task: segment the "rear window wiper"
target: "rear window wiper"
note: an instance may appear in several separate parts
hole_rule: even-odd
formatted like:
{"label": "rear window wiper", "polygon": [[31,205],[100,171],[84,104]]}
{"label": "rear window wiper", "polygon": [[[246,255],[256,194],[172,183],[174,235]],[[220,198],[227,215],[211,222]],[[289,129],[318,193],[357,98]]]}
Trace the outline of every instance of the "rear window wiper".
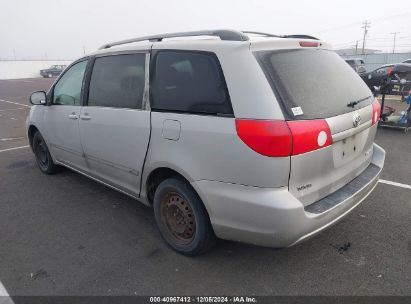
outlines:
{"label": "rear window wiper", "polygon": [[371,96],[371,95],[364,98],[354,101],[349,102],[347,105],[347,107],[351,107],[354,108],[354,106],[355,106],[361,102],[366,100],[370,98]]}

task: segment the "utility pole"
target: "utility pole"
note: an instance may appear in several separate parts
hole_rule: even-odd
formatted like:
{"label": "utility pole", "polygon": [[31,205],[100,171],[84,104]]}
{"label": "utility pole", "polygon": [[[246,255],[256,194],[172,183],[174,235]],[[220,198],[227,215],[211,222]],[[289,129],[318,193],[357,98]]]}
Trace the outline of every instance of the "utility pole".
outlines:
{"label": "utility pole", "polygon": [[358,50],[358,46],[359,40],[356,41],[355,50],[355,55],[357,55]]}
{"label": "utility pole", "polygon": [[86,53],[86,50],[84,45],[83,47],[83,55],[87,54]]}
{"label": "utility pole", "polygon": [[393,36],[393,53],[395,53],[396,41],[396,37],[397,33],[400,33],[398,32],[395,32],[391,33]]}
{"label": "utility pole", "polygon": [[364,54],[365,47],[366,37],[366,36],[368,32],[368,28],[370,27],[370,23],[368,21],[364,21],[366,22],[363,22],[363,26],[360,28],[364,28],[363,41],[362,50],[362,54]]}
{"label": "utility pole", "polygon": [[15,61],[16,59],[16,52],[14,48],[13,49],[13,55]]}

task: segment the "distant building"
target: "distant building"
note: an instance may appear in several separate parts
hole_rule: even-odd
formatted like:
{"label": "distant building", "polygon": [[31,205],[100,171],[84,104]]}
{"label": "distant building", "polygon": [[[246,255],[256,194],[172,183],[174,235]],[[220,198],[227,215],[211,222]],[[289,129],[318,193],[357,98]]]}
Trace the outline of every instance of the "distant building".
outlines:
{"label": "distant building", "polygon": [[[344,56],[361,55],[362,53],[362,48],[358,48],[356,51],[356,48],[347,48],[345,49],[341,49],[335,50],[337,54],[339,54],[340,56]],[[371,49],[364,49],[364,54],[373,54],[381,52],[381,50]]]}

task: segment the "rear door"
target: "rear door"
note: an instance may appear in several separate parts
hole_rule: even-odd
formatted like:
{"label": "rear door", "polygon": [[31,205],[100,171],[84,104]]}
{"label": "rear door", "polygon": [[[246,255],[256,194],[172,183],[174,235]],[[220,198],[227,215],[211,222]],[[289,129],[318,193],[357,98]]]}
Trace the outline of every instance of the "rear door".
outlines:
{"label": "rear door", "polygon": [[146,107],[148,71],[147,67],[149,55],[146,51],[137,53],[96,56],[90,78],[87,102],[81,110],[80,117],[80,128],[81,140],[86,158],[91,174],[108,183],[134,196],[139,194],[141,175],[150,134],[150,112]]}
{"label": "rear door", "polygon": [[[371,163],[372,149],[377,126],[373,122],[373,104],[374,99],[371,92],[359,76],[335,53],[331,51],[318,49],[298,49],[296,50],[266,51],[257,53],[257,57],[265,72],[282,107],[284,115],[294,135],[310,129],[312,138],[293,138],[293,148],[296,152],[291,157],[291,171],[289,181],[289,191],[302,201],[304,205],[308,205],[336,191],[360,174]],[[313,142],[313,147],[306,149]]]}

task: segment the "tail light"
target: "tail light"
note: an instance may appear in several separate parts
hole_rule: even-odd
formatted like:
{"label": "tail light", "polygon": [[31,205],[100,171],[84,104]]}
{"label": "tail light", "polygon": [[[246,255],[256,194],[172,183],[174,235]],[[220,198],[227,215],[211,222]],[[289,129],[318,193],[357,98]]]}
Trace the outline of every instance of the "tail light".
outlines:
{"label": "tail light", "polygon": [[237,133],[240,138],[245,144],[258,153],[266,156],[277,157],[283,157],[305,153],[312,151],[331,145],[332,141],[331,133],[326,120],[289,121],[273,120],[264,120],[236,119],[236,125]]}
{"label": "tail light", "polygon": [[326,147],[332,144],[332,139],[331,132],[329,128],[328,123],[324,120],[308,120],[306,121],[288,121],[287,123],[291,131],[293,139],[293,144],[292,155],[296,155],[316,150],[322,148]]}
{"label": "tail light", "polygon": [[381,106],[377,99],[375,99],[372,104],[373,113],[372,118],[372,125],[379,121],[381,113]]}
{"label": "tail light", "polygon": [[237,133],[243,142],[256,152],[266,156],[279,157],[290,156],[292,149],[292,139],[290,130],[285,121],[265,120],[236,119],[236,125]]}

